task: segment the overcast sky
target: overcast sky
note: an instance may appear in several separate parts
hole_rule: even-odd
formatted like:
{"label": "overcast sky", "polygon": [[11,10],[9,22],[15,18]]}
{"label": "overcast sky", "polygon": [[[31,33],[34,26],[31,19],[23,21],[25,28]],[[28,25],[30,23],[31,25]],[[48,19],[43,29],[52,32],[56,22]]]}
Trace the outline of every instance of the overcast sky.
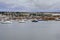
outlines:
{"label": "overcast sky", "polygon": [[53,11],[60,12],[60,0],[0,0],[0,11],[14,11],[27,12],[41,12],[41,11],[45,12],[48,11],[46,12],[50,11],[55,12]]}

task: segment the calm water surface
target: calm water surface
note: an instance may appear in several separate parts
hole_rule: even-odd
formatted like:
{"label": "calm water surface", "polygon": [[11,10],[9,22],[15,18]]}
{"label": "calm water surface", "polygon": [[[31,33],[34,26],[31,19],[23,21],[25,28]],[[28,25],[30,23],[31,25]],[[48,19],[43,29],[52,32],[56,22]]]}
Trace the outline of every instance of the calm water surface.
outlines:
{"label": "calm water surface", "polygon": [[16,22],[11,24],[0,24],[0,40],[60,40],[60,21],[43,21],[35,23],[31,22],[21,23]]}

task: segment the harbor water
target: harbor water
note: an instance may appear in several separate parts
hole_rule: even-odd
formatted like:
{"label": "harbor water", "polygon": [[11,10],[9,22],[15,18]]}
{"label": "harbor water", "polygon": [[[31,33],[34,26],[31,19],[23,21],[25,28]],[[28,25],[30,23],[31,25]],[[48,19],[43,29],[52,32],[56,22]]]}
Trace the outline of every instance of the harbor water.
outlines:
{"label": "harbor water", "polygon": [[11,24],[1,24],[0,22],[0,40],[60,40],[60,21],[42,21],[38,22],[34,23],[36,22],[30,22],[22,23],[14,22]]}

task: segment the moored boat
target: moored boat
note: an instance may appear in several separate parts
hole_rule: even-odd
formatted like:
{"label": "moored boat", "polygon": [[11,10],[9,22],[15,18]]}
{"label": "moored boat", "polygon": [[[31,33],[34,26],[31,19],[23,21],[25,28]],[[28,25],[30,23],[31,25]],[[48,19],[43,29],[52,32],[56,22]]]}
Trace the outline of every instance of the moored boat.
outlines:
{"label": "moored boat", "polygon": [[45,21],[42,19],[38,19],[38,21]]}
{"label": "moored boat", "polygon": [[38,22],[37,18],[36,20],[32,20],[32,22]]}
{"label": "moored boat", "polygon": [[60,21],[60,18],[57,18],[54,20],[59,21]]}
{"label": "moored boat", "polygon": [[2,24],[11,24],[13,22],[9,21],[1,21]]}
{"label": "moored boat", "polygon": [[27,21],[23,20],[19,20],[19,23],[25,23]]}

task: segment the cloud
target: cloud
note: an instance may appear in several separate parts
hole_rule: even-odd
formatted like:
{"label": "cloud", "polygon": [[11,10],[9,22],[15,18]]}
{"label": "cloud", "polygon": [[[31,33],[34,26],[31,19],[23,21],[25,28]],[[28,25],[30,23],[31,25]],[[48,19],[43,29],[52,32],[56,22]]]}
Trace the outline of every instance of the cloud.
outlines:
{"label": "cloud", "polygon": [[50,10],[48,11],[52,10],[55,10],[60,9],[60,0],[0,0],[0,11],[4,11],[2,10],[9,11],[43,11]]}

